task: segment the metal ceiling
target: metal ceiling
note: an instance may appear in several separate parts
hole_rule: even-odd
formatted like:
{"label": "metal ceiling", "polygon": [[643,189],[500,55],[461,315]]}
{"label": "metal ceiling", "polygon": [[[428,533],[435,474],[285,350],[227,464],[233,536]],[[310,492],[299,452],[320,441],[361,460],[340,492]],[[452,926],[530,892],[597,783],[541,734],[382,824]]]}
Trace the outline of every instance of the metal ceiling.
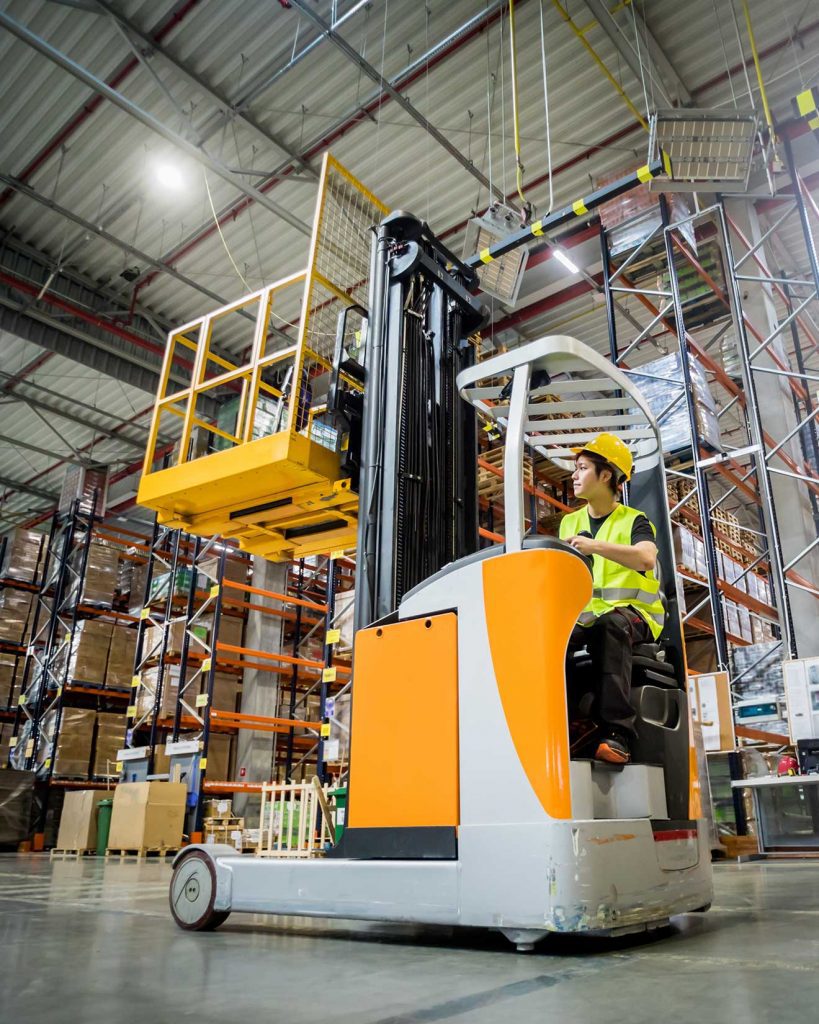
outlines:
{"label": "metal ceiling", "polygon": [[[296,270],[305,260],[320,156],[327,147],[388,204],[423,215],[457,252],[470,211],[487,206],[490,185],[515,201],[506,3],[499,0],[427,0],[426,4],[378,0],[299,0],[293,3],[187,0],[0,0],[0,243],[0,341],[3,373],[15,375],[50,352],[44,365],[12,388],[33,398],[35,384],[57,393],[81,420],[111,428],[148,406],[168,327]],[[527,198],[544,214],[548,205],[539,18],[542,7],[548,56],[555,204],[571,201],[599,177],[643,158],[648,138],[621,97],[583,48],[559,9],[571,17],[639,112],[647,110],[633,51],[652,47],[647,105],[666,105],[669,93],[701,106],[749,104],[741,60],[750,56],[743,34],[742,59],[728,5],[706,0],[656,0],[617,7],[601,29],[599,3],[517,0],[521,125]],[[802,0],[752,1],[751,11],[774,112],[787,118],[791,96],[819,69],[819,14]],[[32,412],[7,404],[0,377],[0,434],[30,445],[0,442],[0,478],[43,490],[58,490],[59,459],[69,452]],[[560,324],[603,350],[607,345],[604,316],[591,291],[516,322],[517,336],[532,337]],[[579,279],[557,280],[546,259],[533,267],[522,298],[559,293]],[[15,515],[47,504],[45,497],[21,492],[0,502],[0,512]],[[135,445],[107,439],[96,447],[124,465],[138,455]],[[63,436],[76,448],[95,440],[93,431],[73,422]],[[155,177],[161,163],[174,166],[182,182],[175,192]],[[139,417],[120,432],[139,441],[147,420]],[[510,311],[494,303],[495,319],[506,320]],[[599,272],[599,259],[589,257],[583,269]]]}

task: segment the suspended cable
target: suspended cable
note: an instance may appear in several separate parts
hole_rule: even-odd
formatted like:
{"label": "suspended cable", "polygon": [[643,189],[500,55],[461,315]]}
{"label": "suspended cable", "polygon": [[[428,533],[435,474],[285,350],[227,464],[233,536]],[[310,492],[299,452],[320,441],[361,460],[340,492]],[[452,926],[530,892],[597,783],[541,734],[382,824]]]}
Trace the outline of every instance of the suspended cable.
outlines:
{"label": "suspended cable", "polygon": [[643,95],[645,107],[646,119],[650,119],[650,112],[648,95],[645,78],[641,48],[638,28],[636,18],[634,11],[634,5],[632,2],[629,7],[634,30],[636,51],[640,70],[640,75]]}
{"label": "suspended cable", "polygon": [[549,197],[548,208],[545,215],[548,216],[552,211],[554,203],[550,123],[550,113],[548,89],[548,80],[543,10],[543,0],[539,0],[539,9],[541,52],[541,63],[543,87],[546,141]]}
{"label": "suspended cable", "polygon": [[727,79],[728,79],[733,104],[735,109],[738,107],[736,93],[734,87],[730,64],[727,56],[727,52],[723,29],[719,12],[719,0],[712,0],[715,17],[717,22]]}
{"label": "suspended cable", "polygon": [[528,206],[523,189],[523,182],[524,166],[522,160],[520,137],[517,67],[516,36],[514,0],[509,0],[509,22],[510,56],[513,120],[513,133],[515,153],[516,181],[517,192],[524,207]]}
{"label": "suspended cable", "polygon": [[760,91],[760,95],[766,122],[772,142],[775,136],[775,129],[762,73],[760,61],[753,29],[747,0],[741,0],[748,33],[752,55]]}

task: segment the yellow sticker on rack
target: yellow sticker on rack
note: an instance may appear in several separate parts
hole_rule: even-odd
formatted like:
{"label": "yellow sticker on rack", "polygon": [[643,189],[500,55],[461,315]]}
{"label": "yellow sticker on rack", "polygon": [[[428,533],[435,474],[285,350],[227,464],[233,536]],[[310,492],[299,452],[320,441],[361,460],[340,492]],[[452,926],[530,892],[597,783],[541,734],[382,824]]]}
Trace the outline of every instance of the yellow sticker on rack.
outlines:
{"label": "yellow sticker on rack", "polygon": [[202,771],[206,770],[207,766],[207,759],[206,757],[201,759],[199,766],[200,771]]}
{"label": "yellow sticker on rack", "polygon": [[340,629],[331,629],[327,631],[325,640],[327,645],[335,644],[339,642],[341,636]]}
{"label": "yellow sticker on rack", "polygon": [[19,695],[17,703],[21,706],[25,705],[27,701],[27,695],[23,693]]}
{"label": "yellow sticker on rack", "polygon": [[202,664],[201,670],[203,673],[209,671],[211,667],[212,663],[212,658],[206,658]]}
{"label": "yellow sticker on rack", "polygon": [[14,736],[10,738],[8,746],[9,746],[9,750],[16,748],[18,737]]}
{"label": "yellow sticker on rack", "polygon": [[141,680],[139,676],[132,676],[131,689],[135,689],[139,688],[141,684]]}
{"label": "yellow sticker on rack", "polygon": [[44,767],[47,771],[50,768],[51,764],[51,758],[47,758],[44,763]]}
{"label": "yellow sticker on rack", "polygon": [[320,734],[322,738],[328,738],[330,735],[330,731],[331,731],[329,723],[323,723],[320,730]]}
{"label": "yellow sticker on rack", "polygon": [[135,717],[136,715],[137,709],[136,705],[129,705],[126,711],[126,717]]}
{"label": "yellow sticker on rack", "polygon": [[340,451],[348,451],[349,447],[349,436],[345,435],[341,442]]}
{"label": "yellow sticker on rack", "polygon": [[32,757],[34,750],[34,740],[29,740],[26,746],[25,751],[25,757]]}
{"label": "yellow sticker on rack", "polygon": [[336,667],[328,667],[323,670],[322,675],[322,682],[334,682],[336,679]]}
{"label": "yellow sticker on rack", "polygon": [[149,618],[150,614],[150,608],[145,608],[141,609],[140,614],[140,619],[145,620]]}
{"label": "yellow sticker on rack", "polygon": [[210,597],[213,598],[218,596],[220,592],[220,586],[221,585],[217,584],[210,587]]}
{"label": "yellow sticker on rack", "polygon": [[123,762],[118,760],[115,764],[115,771],[119,773],[121,773],[123,769]]}
{"label": "yellow sticker on rack", "polygon": [[195,707],[206,707],[209,701],[209,697],[207,693],[202,693],[197,695],[195,703]]}
{"label": "yellow sticker on rack", "polygon": [[336,560],[344,557],[344,549],[339,549],[332,552],[330,556],[332,560]]}

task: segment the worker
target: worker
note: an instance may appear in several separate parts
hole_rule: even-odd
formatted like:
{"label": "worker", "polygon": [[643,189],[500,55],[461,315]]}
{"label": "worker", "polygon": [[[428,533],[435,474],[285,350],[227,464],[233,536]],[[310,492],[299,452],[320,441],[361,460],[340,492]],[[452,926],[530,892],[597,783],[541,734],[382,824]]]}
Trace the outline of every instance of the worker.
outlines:
{"label": "worker", "polygon": [[591,656],[594,685],[594,717],[597,724],[594,759],[617,765],[628,764],[635,735],[635,714],[630,702],[633,646],[658,639],[664,625],[664,611],[655,567],[657,563],[656,530],[643,513],[618,501],[622,483],[631,477],[633,458],[628,446],[618,437],[603,432],[582,448],[576,448],[572,481],[575,496],[586,501],[582,507],[565,515],[560,524],[560,537],[580,553],[593,559],[593,593],[570,637],[567,671],[572,686],[572,654],[585,646]]}

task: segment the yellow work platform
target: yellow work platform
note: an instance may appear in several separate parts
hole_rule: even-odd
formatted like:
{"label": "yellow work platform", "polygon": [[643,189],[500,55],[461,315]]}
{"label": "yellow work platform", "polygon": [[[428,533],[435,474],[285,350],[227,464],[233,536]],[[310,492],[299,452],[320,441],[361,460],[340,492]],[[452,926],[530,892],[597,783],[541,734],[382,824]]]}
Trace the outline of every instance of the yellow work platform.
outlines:
{"label": "yellow work platform", "polygon": [[[358,499],[341,467],[347,439],[326,416],[322,385],[332,367],[339,313],[347,307],[365,307],[372,231],[389,210],[383,205],[328,154],[324,160],[307,268],[172,331],[168,339],[137,502],[157,512],[160,523],[197,535],[235,538],[242,549],[278,561],[354,548],[356,543]],[[182,420],[181,436],[168,464],[158,469],[157,439],[172,419]],[[343,377],[346,386],[361,388],[356,382]],[[355,323],[349,318],[348,335],[355,332]]]}

